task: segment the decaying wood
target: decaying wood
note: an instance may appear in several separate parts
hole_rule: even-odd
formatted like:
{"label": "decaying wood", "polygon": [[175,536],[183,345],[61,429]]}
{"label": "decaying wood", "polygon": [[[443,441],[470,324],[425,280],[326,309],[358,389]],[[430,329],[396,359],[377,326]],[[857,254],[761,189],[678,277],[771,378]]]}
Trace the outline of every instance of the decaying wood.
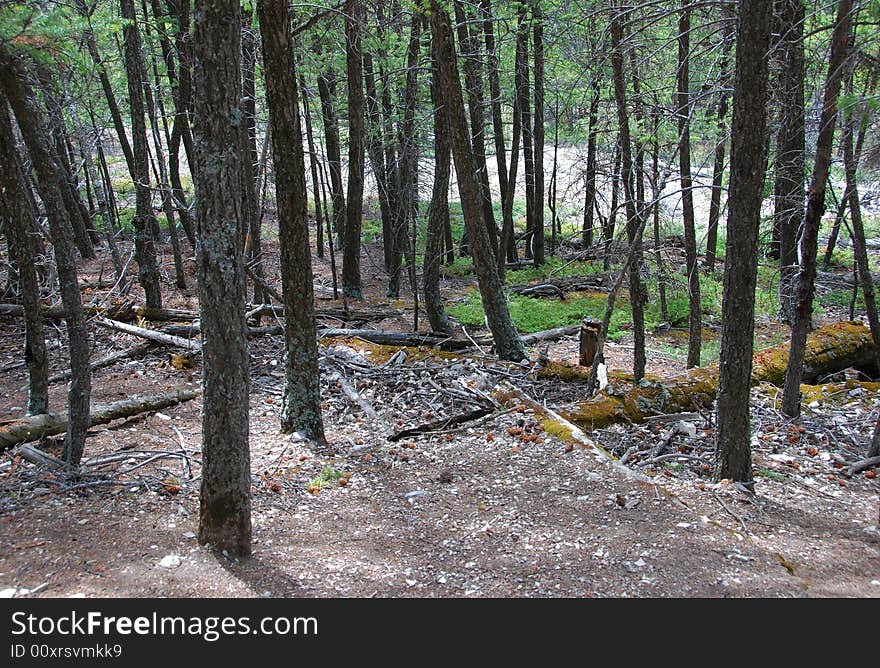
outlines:
{"label": "decaying wood", "polygon": [[[133,346],[124,350],[113,353],[97,360],[91,364],[91,372],[99,369],[104,368],[124,359],[140,357],[156,347],[154,342],[148,342]],[[47,379],[50,384],[69,380],[71,371],[67,370],[53,375]]]}
{"label": "decaying wood", "polygon": [[[91,425],[105,424],[117,419],[130,417],[144,412],[159,410],[194,399],[201,394],[200,390],[179,390],[168,393],[143,397],[134,397],[109,404],[92,406],[90,420]],[[34,441],[44,437],[64,433],[67,428],[67,411],[60,413],[50,413],[25,417],[0,424],[0,452],[20,444]]]}
{"label": "decaying wood", "polygon": [[[654,379],[642,385],[635,386],[620,377],[614,379],[605,391],[564,411],[566,418],[586,429],[596,428],[620,421],[639,422],[650,416],[709,407],[715,402],[718,386],[718,366],[695,367],[682,374],[664,380]],[[817,378],[853,367],[857,368],[867,366],[874,357],[873,343],[869,329],[859,322],[841,322],[821,327],[814,331],[808,339],[804,365],[804,378],[806,383],[814,383]],[[784,380],[788,356],[788,344],[784,344],[755,353],[753,358],[752,385],[764,382],[779,386]],[[538,371],[542,376],[553,376],[569,380],[587,380],[588,370],[554,362]]]}
{"label": "decaying wood", "polygon": [[95,320],[95,324],[102,327],[141,337],[165,345],[169,345],[175,347],[179,347],[192,352],[197,352],[201,350],[201,343],[163,332],[144,328],[129,324],[104,318],[99,316]]}
{"label": "decaying wood", "polygon": [[475,420],[490,414],[495,411],[495,406],[486,406],[465,413],[435,420],[410,428],[400,431],[388,436],[388,441],[397,441],[407,437],[429,432],[440,431],[447,429],[451,426]]}
{"label": "decaying wood", "polygon": [[623,465],[595,442],[587,436],[585,432],[577,426],[558,413],[536,401],[520,389],[507,382],[502,382],[496,389],[493,398],[507,406],[524,405],[545,418],[544,427],[546,432],[564,441],[574,442],[594,454],[599,461],[610,466],[627,477],[651,484],[656,484],[650,478]]}
{"label": "decaying wood", "polygon": [[847,476],[851,476],[869,468],[880,465],[880,456],[873,457],[870,457],[854,463],[845,469],[843,473]]}
{"label": "decaying wood", "polygon": [[572,292],[593,291],[600,291],[607,290],[611,279],[609,274],[597,274],[590,276],[577,276],[543,279],[540,283],[513,285],[507,288],[510,293],[526,296],[546,296],[564,299],[564,295]]}
{"label": "decaying wood", "polygon": [[374,409],[346,380],[342,375],[337,373],[330,379],[331,383],[336,382],[338,386],[349,400],[360,408],[366,415],[371,420],[377,425],[381,427],[386,434],[390,431],[385,423]]}
{"label": "decaying wood", "polygon": [[436,348],[443,350],[460,350],[470,347],[470,342],[429,335],[424,335],[365,329],[323,329],[318,331],[319,338],[360,338],[380,345],[407,346],[415,347],[424,346]]}
{"label": "decaying wood", "polygon": [[585,319],[581,324],[579,328],[579,365],[587,367],[591,366],[597,352],[598,348],[599,333],[601,328],[601,323]]}
{"label": "decaying wood", "polygon": [[[149,308],[129,303],[106,306],[84,305],[83,310],[88,316],[95,315],[102,316],[116,321],[129,322],[141,319],[157,322],[178,321],[184,322],[196,319],[200,316],[196,311],[162,308]],[[42,309],[41,313],[45,319],[64,319],[66,315],[65,309],[60,304]],[[23,317],[23,307],[16,304],[0,304],[0,316],[17,317]]]}
{"label": "decaying wood", "polygon": [[526,346],[531,346],[539,342],[550,341],[554,341],[567,336],[572,336],[578,333],[580,325],[572,325],[521,335],[522,342]]}
{"label": "decaying wood", "polygon": [[15,449],[14,454],[31,463],[48,468],[57,470],[65,467],[64,461],[58,458],[30,445],[24,444]]}

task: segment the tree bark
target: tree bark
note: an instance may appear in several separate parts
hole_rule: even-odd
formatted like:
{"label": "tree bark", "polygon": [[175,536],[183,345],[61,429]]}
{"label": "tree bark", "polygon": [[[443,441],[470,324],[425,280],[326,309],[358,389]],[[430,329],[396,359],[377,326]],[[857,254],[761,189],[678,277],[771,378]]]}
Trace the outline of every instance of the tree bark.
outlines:
{"label": "tree bark", "polygon": [[22,179],[10,115],[4,94],[0,93],[0,202],[3,212],[4,226],[17,270],[21,289],[21,298],[25,320],[25,338],[24,357],[28,370],[28,399],[27,414],[32,415],[48,412],[48,357],[43,324],[43,318],[40,312],[40,289],[35,263],[35,237],[32,231],[35,223],[26,192],[27,187]]}
{"label": "tree bark", "polygon": [[133,176],[136,199],[136,211],[132,221],[135,231],[135,258],[139,266],[138,276],[139,282],[144,291],[147,306],[151,308],[161,308],[162,300],[155,249],[155,241],[149,229],[157,223],[152,213],[144,103],[141,76],[141,42],[137,26],[133,0],[120,0],[122,18],[126,22],[123,27],[125,54],[125,62],[131,111],[132,139],[134,146],[134,172]]}
{"label": "tree bark", "polygon": [[796,417],[800,414],[800,401],[801,365],[807,333],[812,320],[812,303],[815,290],[815,285],[818,233],[825,207],[825,193],[832,154],[832,147],[837,115],[837,99],[839,94],[851,22],[852,0],[841,0],[832,37],[828,74],[826,81],[813,174],[811,180],[800,248],[801,267],[797,282],[794,322],[792,326],[789,368],[783,393],[782,410],[787,416]]}
{"label": "tree bark", "polygon": [[689,67],[690,61],[691,0],[682,0],[678,29],[677,111],[679,138],[679,158],[686,264],[689,305],[689,330],[687,368],[700,366],[702,314],[698,265],[695,218],[693,198],[693,181],[691,173],[690,130],[690,112],[691,108]]}
{"label": "tree bark", "polygon": [[345,0],[346,58],[347,62],[349,134],[349,156],[345,230],[343,252],[343,294],[347,297],[359,300],[363,299],[360,268],[361,238],[363,208],[364,164],[364,102],[361,36],[365,20],[364,0]]}
{"label": "tree bark", "polygon": [[246,290],[240,233],[244,204],[241,192],[241,156],[240,0],[196,0],[194,16],[194,146],[199,167],[196,182],[196,218],[199,243],[197,256],[200,317],[203,340],[203,387],[202,434],[203,468],[200,511],[199,542],[234,555],[248,555],[251,551],[251,524],[249,430],[249,376],[245,318]]}
{"label": "tree bark", "polygon": [[449,117],[450,139],[466,228],[470,238],[475,271],[477,275],[483,306],[495,344],[496,354],[502,359],[517,361],[526,358],[525,350],[511,319],[503,289],[496,267],[496,261],[481,214],[479,185],[475,176],[463,99],[455,58],[455,52],[449,15],[441,9],[437,0],[430,1],[432,39],[437,42],[436,51]]}
{"label": "tree bark", "polygon": [[766,104],[768,86],[766,56],[768,51],[772,4],[763,0],[740,0],[736,55],[727,233],[727,246],[724,277],[720,363],[717,392],[716,477],[753,484],[750,439],[750,388],[754,326],[754,302],[757,268],[757,239],[766,162]]}
{"label": "tree bark", "polygon": [[585,194],[582,233],[582,243],[585,248],[592,247],[594,240],[594,215],[596,204],[596,185],[597,167],[596,162],[598,127],[598,110],[601,90],[598,75],[594,75],[592,86],[593,94],[590,105],[586,171],[585,176]]}
{"label": "tree bark", "polygon": [[534,192],[533,211],[534,219],[533,226],[532,249],[534,266],[538,267],[545,263],[544,200],[544,147],[545,143],[544,112],[544,56],[543,33],[543,15],[541,9],[541,0],[535,0],[532,6],[534,57],[534,126],[533,134],[534,142]]}
{"label": "tree bark", "polygon": [[780,263],[779,296],[781,318],[792,325],[795,319],[795,294],[799,264],[797,242],[798,231],[804,216],[805,134],[804,115],[804,46],[803,39],[805,10],[802,0],[781,0],[780,37],[778,48],[781,53],[781,78],[779,86],[781,117],[776,140],[776,165],[774,227],[778,229],[778,256]]}
{"label": "tree bark", "polygon": [[64,443],[63,458],[70,471],[78,470],[84,447],[86,434],[89,424],[89,403],[91,384],[88,336],[75,264],[71,226],[61,193],[66,184],[65,176],[54,158],[43,113],[34,103],[35,97],[28,80],[27,70],[22,62],[4,47],[0,47],[0,83],[8,99],[31,158],[41,199],[46,210],[67,321],[69,354],[72,376],[68,394],[68,428]]}
{"label": "tree bark", "polygon": [[313,283],[307,214],[305,167],[297,90],[288,83],[297,81],[293,56],[295,46],[290,34],[290,14],[285,0],[260,0],[258,4],[264,57],[264,71],[271,128],[281,251],[281,265],[285,314],[285,383],[281,421],[282,432],[299,432],[303,437],[321,444],[325,443],[321,409],[320,382],[314,313]]}

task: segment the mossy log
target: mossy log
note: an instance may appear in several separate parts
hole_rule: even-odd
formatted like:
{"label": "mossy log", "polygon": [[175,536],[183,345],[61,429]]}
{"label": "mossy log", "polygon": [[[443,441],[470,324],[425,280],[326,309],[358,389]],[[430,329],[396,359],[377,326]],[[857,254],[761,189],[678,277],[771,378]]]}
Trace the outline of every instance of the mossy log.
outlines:
{"label": "mossy log", "polygon": [[[607,389],[590,399],[576,404],[569,410],[561,411],[562,415],[582,428],[591,429],[622,421],[639,422],[654,415],[711,407],[715,400],[718,388],[718,365],[692,368],[684,373],[666,379],[650,378],[634,387],[619,375],[613,376]],[[819,377],[854,367],[863,369],[871,368],[876,356],[870,332],[862,323],[847,321],[824,326],[812,332],[808,338],[804,364],[804,382],[811,384]],[[788,343],[754,353],[751,384],[768,383],[780,386],[784,380],[788,357]],[[554,377],[570,381],[587,379],[590,369],[552,362],[538,373],[545,377]]]}

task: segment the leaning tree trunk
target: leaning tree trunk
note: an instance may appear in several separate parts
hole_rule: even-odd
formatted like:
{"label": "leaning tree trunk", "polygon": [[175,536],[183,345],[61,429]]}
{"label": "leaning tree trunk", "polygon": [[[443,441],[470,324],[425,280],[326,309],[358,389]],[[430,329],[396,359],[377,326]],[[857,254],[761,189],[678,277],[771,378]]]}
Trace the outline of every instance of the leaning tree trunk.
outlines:
{"label": "leaning tree trunk", "polygon": [[31,158],[39,192],[47,214],[61,290],[62,301],[66,312],[71,375],[68,396],[68,428],[64,442],[63,459],[71,472],[79,469],[89,422],[89,405],[91,386],[88,335],[82,304],[73,252],[73,239],[69,218],[60,193],[67,184],[61,166],[55,163],[48,134],[48,127],[41,109],[34,104],[36,97],[28,81],[27,70],[22,62],[5,48],[0,48],[0,82],[12,109]]}
{"label": "leaning tree trunk", "polygon": [[198,541],[239,556],[251,553],[251,524],[249,430],[249,386],[247,327],[245,320],[246,288],[240,231],[243,212],[241,161],[248,158],[241,155],[240,110],[240,32],[240,0],[196,0],[193,38],[195,43],[193,88],[195,96],[194,133],[195,160],[201,165],[196,181],[196,218],[199,242],[197,262],[201,329],[203,341],[203,385],[202,436],[203,467]]}
{"label": "leaning tree trunk", "polygon": [[271,128],[281,251],[281,265],[285,314],[285,384],[281,421],[282,432],[288,433],[296,431],[306,438],[321,444],[325,442],[321,412],[320,381],[314,313],[313,279],[307,218],[305,166],[297,90],[288,83],[297,81],[293,57],[294,45],[290,33],[290,16],[285,0],[262,0],[258,3],[264,58],[264,71]]}
{"label": "leaning tree trunk", "polygon": [[757,242],[766,159],[766,102],[768,88],[766,56],[768,51],[772,4],[763,0],[739,0],[739,9],[732,130],[731,169],[728,204],[727,245],[724,276],[720,362],[717,393],[716,477],[753,484],[750,439],[750,394],[754,325],[754,302],[757,273]]}
{"label": "leaning tree trunk", "polygon": [[807,332],[810,326],[815,285],[818,233],[825,207],[825,192],[832,155],[832,147],[837,115],[837,100],[840,89],[851,21],[852,0],[841,0],[832,37],[831,51],[813,173],[811,181],[800,247],[801,267],[797,283],[794,321],[791,334],[791,352],[782,403],[782,412],[791,417],[797,417],[800,412],[801,361],[803,356]]}
{"label": "leaning tree trunk", "polygon": [[448,113],[451,144],[465,223],[471,242],[471,250],[484,310],[494,339],[496,354],[502,359],[517,361],[526,358],[526,352],[511,319],[503,289],[495,264],[495,259],[481,213],[479,184],[475,176],[463,99],[455,58],[455,52],[449,15],[440,8],[438,0],[430,1],[432,39],[437,42],[434,52],[438,60],[446,106]]}
{"label": "leaning tree trunk", "polygon": [[0,95],[0,202],[5,213],[3,216],[10,246],[18,272],[25,320],[25,340],[24,357],[28,370],[28,415],[46,413],[48,409],[48,358],[42,316],[40,312],[40,289],[35,263],[35,237],[31,232],[35,221],[26,194],[27,187],[22,178],[9,111],[4,95]]}
{"label": "leaning tree trunk", "polygon": [[598,75],[594,75],[592,86],[593,94],[590,105],[589,114],[589,123],[585,180],[585,194],[582,233],[582,243],[585,248],[592,247],[594,239],[594,216],[596,204],[596,185],[597,167],[596,162],[598,127],[598,110],[601,90]]}
{"label": "leaning tree trunk", "polygon": [[534,135],[531,117],[529,94],[530,89],[528,59],[529,34],[526,16],[526,5],[520,5],[516,44],[518,66],[515,71],[515,90],[522,134],[526,203],[526,242],[524,255],[526,259],[534,259],[532,242],[535,234],[535,176],[534,153]]}

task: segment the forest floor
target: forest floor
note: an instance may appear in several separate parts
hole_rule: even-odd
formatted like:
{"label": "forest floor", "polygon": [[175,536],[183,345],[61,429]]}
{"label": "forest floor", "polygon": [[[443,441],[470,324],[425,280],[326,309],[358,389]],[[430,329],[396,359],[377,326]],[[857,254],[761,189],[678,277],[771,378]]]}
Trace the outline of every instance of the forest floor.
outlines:
{"label": "forest floor", "polygon": [[[578,384],[536,378],[533,364],[501,364],[488,355],[460,356],[408,349],[406,358],[358,340],[324,342],[321,348],[326,450],[278,432],[283,342],[279,336],[251,339],[252,391],[250,401],[254,554],[248,559],[233,559],[198,545],[200,399],[92,429],[78,486],[7,452],[0,463],[0,596],[34,597],[880,597],[880,485],[870,472],[844,476],[843,464],[863,459],[880,404],[878,393],[861,390],[840,391],[808,405],[799,424],[783,418],[771,394],[753,391],[753,447],[757,481],[754,495],[727,481],[713,482],[706,463],[711,461],[711,412],[700,412],[645,424],[612,426],[589,434],[600,445],[618,456],[633,446],[644,455],[631,476],[596,449],[576,447],[546,432],[532,409],[516,404],[460,426],[390,442],[386,434],[475,408],[474,398],[505,381],[545,405],[562,407],[582,395]],[[100,403],[200,384],[199,368],[176,370],[166,348],[95,372],[92,401]],[[0,420],[20,418],[26,405],[26,371],[21,366],[22,320],[0,319]],[[683,360],[658,349],[681,332],[649,335],[649,372],[665,377],[684,370]],[[379,250],[370,246],[363,265],[367,304],[387,303]],[[192,273],[190,291],[175,290],[169,256],[164,268],[166,307],[197,309]],[[93,358],[138,343],[129,336],[93,328]],[[66,368],[64,324],[56,321],[48,329],[52,373]],[[625,339],[605,350],[610,368],[629,369],[632,352]],[[576,336],[550,345],[550,358],[577,362]],[[113,273],[109,263],[84,264],[81,281],[93,286]],[[342,392],[345,384],[356,389],[377,414],[371,418]],[[444,281],[444,294],[456,298],[471,280],[453,278]],[[51,408],[64,411],[65,386],[57,383],[51,390]],[[407,332],[409,315],[370,325]],[[757,339],[779,337],[779,323],[761,322]],[[316,277],[327,284],[328,262],[316,259]],[[102,298],[109,290],[85,286],[84,299]],[[61,436],[36,444],[57,455]]]}

